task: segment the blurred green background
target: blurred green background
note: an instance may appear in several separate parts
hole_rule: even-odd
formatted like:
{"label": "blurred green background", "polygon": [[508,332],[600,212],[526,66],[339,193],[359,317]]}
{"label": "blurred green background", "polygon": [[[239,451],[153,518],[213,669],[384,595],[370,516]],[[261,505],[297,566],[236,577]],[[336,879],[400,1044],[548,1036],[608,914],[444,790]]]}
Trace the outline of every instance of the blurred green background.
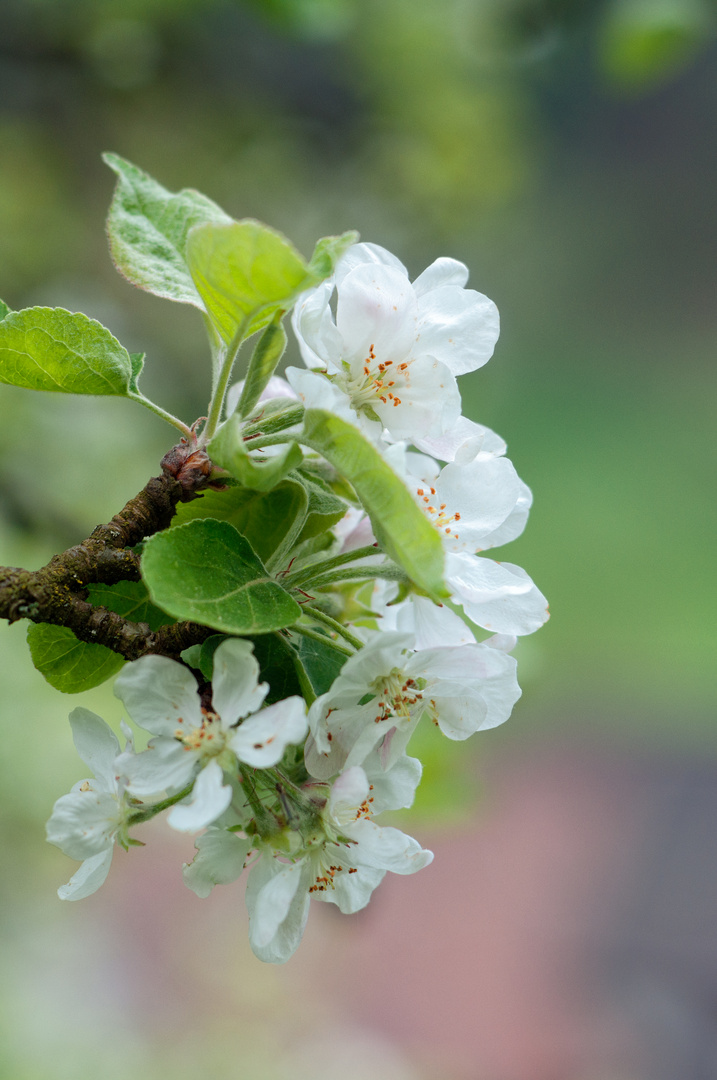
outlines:
{"label": "blurred green background", "polygon": [[[598,746],[622,754],[715,758],[714,498],[715,270],[717,151],[716,11],[706,0],[63,0],[5,0],[0,48],[0,295],[12,308],[42,303],[84,311],[108,325],[129,350],[147,352],[145,392],[189,421],[205,410],[210,372],[201,323],[194,312],[133,290],[115,274],[107,254],[102,225],[114,185],[99,153],[110,148],[146,169],[169,188],[198,187],[236,217],[254,216],[282,230],[308,255],[317,237],[351,228],[397,253],[414,276],[440,254],[466,261],[473,286],[497,301],[504,329],[491,364],[461,381],[466,412],[504,435],[517,470],[534,490],[535,504],[525,535],[500,555],[527,568],[551,601],[552,621],[517,649],[524,697],[503,729],[441,754],[429,741],[427,780],[413,828],[458,817],[474,794],[476,762],[509,757],[517,747]],[[64,714],[82,702],[116,723],[121,713],[107,686],[70,700],[54,693],[31,667],[22,624],[1,628],[2,667],[4,850],[8,912],[24,929],[8,939],[8,1036],[0,1040],[0,1076],[71,1076],[82,1048],[96,1075],[193,1076],[196,1064],[157,1031],[128,1044],[112,1035],[108,1004],[94,1044],[96,998],[81,997],[72,1038],[57,999],[78,956],[68,946],[47,971],[45,949],[72,924],[71,942],[100,938],[100,916],[58,906],[53,889],[71,873],[68,859],[44,847],[43,826],[54,800],[80,775]],[[47,397],[0,386],[0,562],[35,567],[109,517],[152,475],[173,434],[128,402]],[[273,1007],[291,1011],[286,983],[254,962],[242,944],[240,960],[260,989],[260,1005],[248,1007],[222,959],[220,980],[233,1010],[248,1009],[245,1065],[234,1068],[234,1039],[218,1013],[198,1056],[223,1076],[285,1076],[262,1040]],[[34,972],[43,989],[37,1015],[29,989],[12,996],[10,985]],[[384,1077],[415,1077],[414,1065],[382,1057]],[[91,978],[103,986],[120,958],[103,954],[106,969]],[[195,959],[177,975],[191,997]],[[41,923],[30,957],[17,945]],[[110,920],[120,911],[117,897],[101,909]],[[448,811],[438,805],[453,789],[457,796]],[[198,983],[213,996],[206,971]]]}

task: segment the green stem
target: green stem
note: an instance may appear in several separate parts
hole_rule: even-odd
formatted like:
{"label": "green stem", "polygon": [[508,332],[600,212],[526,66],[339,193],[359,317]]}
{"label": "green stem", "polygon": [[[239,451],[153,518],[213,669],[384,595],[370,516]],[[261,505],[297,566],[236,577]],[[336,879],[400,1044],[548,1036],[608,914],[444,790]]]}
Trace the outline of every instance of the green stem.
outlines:
{"label": "green stem", "polygon": [[290,628],[292,633],[298,633],[304,636],[320,642],[328,646],[336,651],[348,656],[354,655],[354,650],[346,648],[335,641],[326,635],[310,629],[297,623]]}
{"label": "green stem", "polygon": [[156,404],[142,394],[129,392],[128,396],[163,419],[172,426],[176,428],[188,439],[192,439],[192,433],[191,428],[179,419]]}
{"label": "green stem", "polygon": [[343,581],[359,580],[375,578],[383,578],[398,581],[409,581],[407,574],[396,566],[357,566],[324,574],[312,580],[304,582],[313,590],[323,588],[328,585]]}
{"label": "green stem", "polygon": [[341,636],[357,649],[363,648],[364,643],[339,622],[319,609],[308,605],[303,605],[302,611],[314,620],[323,624]]}
{"label": "green stem", "polygon": [[265,436],[261,435],[251,436],[247,439],[245,436],[245,445],[247,450],[263,448],[267,446],[284,444],[297,441],[295,435],[288,433],[277,433],[277,434]]}
{"label": "green stem", "polygon": [[208,410],[207,421],[199,441],[201,447],[205,447],[214,434],[220,421],[227,388],[232,369],[245,335],[248,319],[244,318],[238,327],[224,355]]}
{"label": "green stem", "polygon": [[320,562],[315,563],[308,567],[303,567],[285,579],[283,583],[284,587],[289,588],[303,584],[305,580],[310,580],[314,573],[323,574],[338,567],[363,558],[383,554],[376,545],[368,545],[338,555]]}
{"label": "green stem", "polygon": [[129,815],[127,822],[127,827],[129,828],[146,821],[179,802],[191,793],[194,784],[194,780],[180,792],[174,795],[141,810],[138,810]]}

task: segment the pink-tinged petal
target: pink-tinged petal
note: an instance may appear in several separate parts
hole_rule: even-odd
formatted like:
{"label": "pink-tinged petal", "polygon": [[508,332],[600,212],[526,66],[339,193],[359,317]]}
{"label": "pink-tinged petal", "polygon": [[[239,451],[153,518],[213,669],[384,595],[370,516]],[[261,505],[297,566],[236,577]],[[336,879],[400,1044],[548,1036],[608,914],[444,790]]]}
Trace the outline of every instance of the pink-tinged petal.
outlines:
{"label": "pink-tinged petal", "polygon": [[363,769],[357,765],[343,771],[334,783],[331,790],[328,809],[332,816],[343,822],[345,818],[341,815],[349,814],[352,819],[354,812],[367,798],[369,794],[369,782]]}
{"label": "pink-tinged petal", "polygon": [[255,768],[265,768],[277,764],[281,759],[288,745],[296,745],[302,742],[306,735],[308,728],[305,703],[301,697],[293,696],[273,704],[249,717],[241,723],[235,734],[228,740],[228,744],[240,760]]}
{"label": "pink-tinged petal", "polygon": [[208,896],[215,885],[232,883],[241,875],[248,857],[253,847],[252,841],[227,830],[210,826],[206,833],[199,837],[195,842],[197,852],[191,864],[184,864],[183,875],[185,884],[200,897],[204,898]]}
{"label": "pink-tinged petal", "polygon": [[59,899],[72,901],[83,899],[95,892],[104,882],[108,875],[113,855],[113,847],[84,860],[82,864],[71,878],[67,884],[58,888],[57,892]]}
{"label": "pink-tinged petal", "polygon": [[325,281],[315,289],[300,296],[296,303],[292,317],[292,325],[299,344],[302,357],[308,368],[324,368],[328,366],[334,371],[340,363],[342,345],[341,338],[334,322],[329,302],[333,291],[333,284]]}
{"label": "pink-tinged petal", "polygon": [[456,377],[477,369],[484,365],[492,355],[499,336],[499,316],[495,304],[487,297],[477,292],[450,286],[431,290],[419,299],[419,337],[415,351],[415,355],[430,355],[442,361]]}
{"label": "pink-tinged petal", "polygon": [[469,275],[468,269],[462,262],[448,257],[440,257],[427,267],[412,283],[417,296],[421,297],[435,289],[448,286],[464,288],[467,283]]}
{"label": "pink-tinged petal", "polygon": [[399,259],[385,248],[369,242],[353,244],[342,257],[336,267],[333,280],[340,290],[346,277],[359,266],[367,265],[384,266],[392,268],[408,278],[408,272]]}
{"label": "pink-tinged petal", "polygon": [[237,638],[231,638],[224,641],[216,650],[213,658],[212,703],[213,708],[219,715],[225,728],[260,708],[269,689],[266,683],[258,684],[259,666],[254,656],[251,642]]}
{"label": "pink-tinged petal", "polygon": [[196,681],[188,668],[166,657],[155,655],[147,655],[125,666],[115,682],[114,693],[124,704],[132,720],[139,726],[156,735],[173,735],[180,721],[186,729],[201,726],[201,713]]}
{"label": "pink-tinged petal", "polygon": [[173,807],[167,819],[170,826],[178,831],[189,832],[197,832],[214,822],[228,807],[232,798],[232,789],[230,785],[223,785],[223,771],[217,761],[210,761],[201,771],[195,781],[189,801],[178,804]]}
{"label": "pink-tinged petal", "polygon": [[388,267],[377,265],[361,265],[346,277],[339,292],[337,308],[337,325],[342,338],[344,359],[360,364],[374,356],[375,364],[391,362],[398,364],[406,360],[416,339],[417,302],[407,277],[398,271]]}
{"label": "pink-tinged petal", "polygon": [[105,791],[114,791],[116,787],[114,761],[120,750],[119,741],[104,720],[92,712],[79,706],[71,712],[69,718],[72,729],[74,742],[80,757],[88,765]]}
{"label": "pink-tinged petal", "polygon": [[308,916],[310,900],[308,892],[310,869],[307,861],[294,864],[284,864],[279,862],[266,853],[251,868],[246,891],[246,903],[249,914],[249,938],[252,949],[257,957],[266,962],[283,963],[291,957],[300,943]]}

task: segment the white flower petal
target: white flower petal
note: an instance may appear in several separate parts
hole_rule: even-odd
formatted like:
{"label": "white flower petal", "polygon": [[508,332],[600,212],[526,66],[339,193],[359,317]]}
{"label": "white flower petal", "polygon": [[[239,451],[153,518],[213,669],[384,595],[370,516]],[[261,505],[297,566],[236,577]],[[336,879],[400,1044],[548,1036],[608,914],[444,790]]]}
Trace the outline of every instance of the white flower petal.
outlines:
{"label": "white flower petal", "polygon": [[460,646],[476,641],[473,633],[462,619],[447,606],[435,603],[428,598],[415,595],[390,610],[396,611],[396,629],[412,632],[415,636],[417,650],[422,650],[434,647]]}
{"label": "white flower petal", "polygon": [[417,302],[407,277],[396,269],[376,264],[360,265],[346,276],[339,291],[336,322],[343,342],[343,357],[348,360],[355,359],[361,362],[368,357],[372,348],[378,363],[403,362],[409,354],[416,337]]}
{"label": "white flower petal", "polygon": [[309,913],[309,903],[308,884],[310,869],[306,861],[294,864],[284,864],[265,853],[251,869],[246,891],[246,903],[249,914],[249,938],[252,949],[257,957],[265,962],[282,963],[289,959],[300,943]]}
{"label": "white flower petal", "polygon": [[347,830],[347,835],[357,842],[357,846],[351,849],[353,864],[380,869],[404,875],[414,873],[428,865],[433,859],[433,852],[422,848],[417,841],[399,830],[391,827],[381,827],[366,819],[358,821]]}
{"label": "white flower petal", "polygon": [[349,812],[349,820],[353,820],[355,808],[359,808],[369,794],[369,782],[363,769],[357,765],[343,771],[332,786],[328,807],[328,812],[339,821],[345,821],[343,815]]}
{"label": "white flower petal", "polygon": [[207,897],[215,885],[232,883],[241,875],[247,858],[254,847],[252,841],[227,830],[210,826],[207,831],[194,842],[197,852],[191,864],[184,864],[183,875],[185,884],[200,897]]}
{"label": "white flower petal", "polygon": [[95,787],[111,792],[116,791],[115,768],[115,759],[120,751],[119,741],[104,720],[94,713],[79,706],[71,712],[69,718],[72,729],[74,742],[80,757],[88,765],[99,782]]}
{"label": "white flower petal", "polygon": [[57,891],[59,899],[72,901],[83,899],[95,892],[104,882],[108,875],[113,855],[113,848],[111,847],[85,860],[66,885],[60,887]]}
{"label": "white flower petal", "polygon": [[308,728],[305,703],[301,697],[293,696],[271,705],[243,721],[233,736],[228,740],[228,744],[240,760],[256,768],[266,768],[278,763],[281,759],[287,746],[301,743],[306,735]]}
{"label": "white flower petal", "polygon": [[114,692],[123,702],[132,720],[139,726],[156,735],[173,735],[181,719],[187,728],[201,726],[201,713],[196,681],[188,668],[166,657],[155,655],[148,655],[124,666],[115,683]]}
{"label": "white flower petal", "polygon": [[500,325],[497,308],[489,298],[475,291],[452,286],[446,286],[432,290],[419,298],[419,336],[416,355],[430,355],[442,361],[455,376],[473,371],[484,365],[492,355],[499,336]]}
{"label": "white flower petal", "polygon": [[462,415],[452,426],[450,430],[439,436],[424,437],[422,434],[411,440],[418,449],[443,461],[449,462],[460,458],[462,463],[462,447],[469,446],[469,460],[473,460],[478,453],[500,456],[505,455],[507,448],[506,443],[496,433],[482,425],[477,424]]}
{"label": "white flower petal", "polygon": [[447,286],[456,286],[462,288],[466,285],[469,277],[469,271],[465,264],[449,257],[440,257],[427,267],[412,283],[417,296],[421,297],[435,289]]}
{"label": "white flower petal", "polygon": [[292,315],[292,325],[299,344],[302,357],[308,368],[329,367],[334,371],[342,350],[341,338],[335,324],[329,303],[334,287],[332,281],[326,281],[315,289],[301,295],[298,299]]}
{"label": "white flower petal", "polygon": [[259,666],[254,656],[252,643],[243,639],[229,637],[215,650],[213,661],[212,698],[213,709],[221,718],[223,727],[227,728],[238,720],[258,710],[261,706],[269,688],[267,683],[258,684]]}
{"label": "white flower petal", "polygon": [[342,865],[343,871],[335,874],[333,880],[333,887],[322,890],[318,890],[311,894],[318,901],[335,904],[343,914],[352,914],[364,908],[370,900],[372,893],[385,877],[386,871],[372,867],[355,866],[350,853],[343,846],[337,853],[338,865]]}
{"label": "white flower petal", "polygon": [[122,821],[122,813],[116,795],[94,790],[90,780],[83,783],[88,786],[83,790],[77,790],[60,797],[56,802],[46,828],[47,840],[62,850],[71,857],[80,860],[86,859],[112,846],[115,835]]}
{"label": "white flower petal", "polygon": [[498,633],[520,635],[532,633],[547,621],[549,615],[546,599],[522,568],[508,563],[502,563],[465,553],[449,553],[446,557],[446,581],[470,619],[484,628]]}
{"label": "white flower petal", "polygon": [[198,753],[189,749],[173,738],[158,737],[150,741],[147,750],[137,754],[122,753],[117,759],[117,767],[128,780],[128,789],[134,796],[147,797],[157,796],[167,790],[180,790],[191,780],[199,764]]}
{"label": "white flower petal", "polygon": [[370,265],[387,266],[401,273],[408,279],[408,271],[399,259],[386,249],[376,244],[368,242],[353,244],[342,257],[335,268],[334,279],[336,285],[340,290],[347,275],[359,266]]}
{"label": "white flower petal", "polygon": [[223,772],[217,761],[210,761],[200,772],[195,781],[189,801],[178,804],[173,807],[167,819],[169,825],[176,830],[186,832],[197,832],[214,822],[229,807],[233,793],[231,785],[223,785]]}

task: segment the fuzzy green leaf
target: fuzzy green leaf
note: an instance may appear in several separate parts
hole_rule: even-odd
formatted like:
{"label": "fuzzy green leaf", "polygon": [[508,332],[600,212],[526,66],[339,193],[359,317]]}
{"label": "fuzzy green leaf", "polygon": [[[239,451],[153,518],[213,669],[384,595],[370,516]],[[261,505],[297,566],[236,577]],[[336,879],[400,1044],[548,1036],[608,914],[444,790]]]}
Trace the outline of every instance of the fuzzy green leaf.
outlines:
{"label": "fuzzy green leaf", "polygon": [[349,248],[360,239],[357,231],[349,231],[339,235],[326,237],[319,240],[316,245],[308,266],[309,272],[315,277],[317,282],[323,280],[332,273],[336,263]]}
{"label": "fuzzy green leaf", "polygon": [[81,313],[72,313],[60,308],[33,307],[8,314],[0,323],[0,382],[32,389],[82,394],[128,396],[131,386],[133,367],[130,355],[105,327]]}
{"label": "fuzzy green leaf", "polygon": [[255,348],[249,364],[243,388],[236,412],[242,418],[248,416],[267,385],[286,347],[287,336],[278,314],[264,331]]}
{"label": "fuzzy green leaf", "polygon": [[348,657],[335,649],[329,644],[325,645],[316,639],[302,636],[296,644],[299,660],[317,697],[328,691]]}
{"label": "fuzzy green leaf", "polygon": [[11,310],[7,304],[0,300],[0,322],[9,314]]}
{"label": "fuzzy green leaf", "polygon": [[[300,465],[303,459],[303,454],[295,442],[280,448],[280,452],[262,459],[251,457],[247,452],[247,445],[244,440],[241,421],[238,415],[234,413],[219,430],[208,445],[207,449],[210,456],[217,465],[228,470],[244,487],[259,491],[268,491],[274,487],[293,469]],[[256,444],[260,446],[260,440],[255,440]]]}
{"label": "fuzzy green leaf", "polygon": [[301,610],[296,602],[269,574],[246,538],[227,522],[211,519],[198,519],[154,535],[147,541],[142,557],[142,572],[154,603],[177,618],[192,620],[227,633],[242,635],[260,634],[292,625],[299,617]]}
{"label": "fuzzy green leaf", "polygon": [[308,443],[317,450],[350,482],[370,517],[374,533],[382,547],[405,571],[417,586],[436,599],[449,597],[443,580],[444,558],[440,536],[415,503],[407,487],[359,430],[343,419],[324,410],[312,409],[305,412],[304,429]]}
{"label": "fuzzy green leaf", "polygon": [[[309,265],[283,235],[252,219],[226,224],[203,224],[192,229],[187,241],[187,259],[196,288],[203,300],[210,317],[225,342],[230,343],[240,327],[245,338],[269,324],[277,312],[287,310],[301,292],[316,285],[332,272],[336,260],[348,244],[342,245],[343,238],[329,237],[320,242]],[[356,234],[351,233],[351,243]]]}
{"label": "fuzzy green leaf", "polygon": [[107,222],[111,256],[119,272],[137,287],[164,298],[192,305],[204,311],[204,305],[195,287],[185,259],[187,234],[192,227],[205,222],[230,222],[231,218],[212,201],[197,191],[186,189],[176,193],[170,192],[140,169],[115,154],[103,154],[104,161],[119,175]]}

